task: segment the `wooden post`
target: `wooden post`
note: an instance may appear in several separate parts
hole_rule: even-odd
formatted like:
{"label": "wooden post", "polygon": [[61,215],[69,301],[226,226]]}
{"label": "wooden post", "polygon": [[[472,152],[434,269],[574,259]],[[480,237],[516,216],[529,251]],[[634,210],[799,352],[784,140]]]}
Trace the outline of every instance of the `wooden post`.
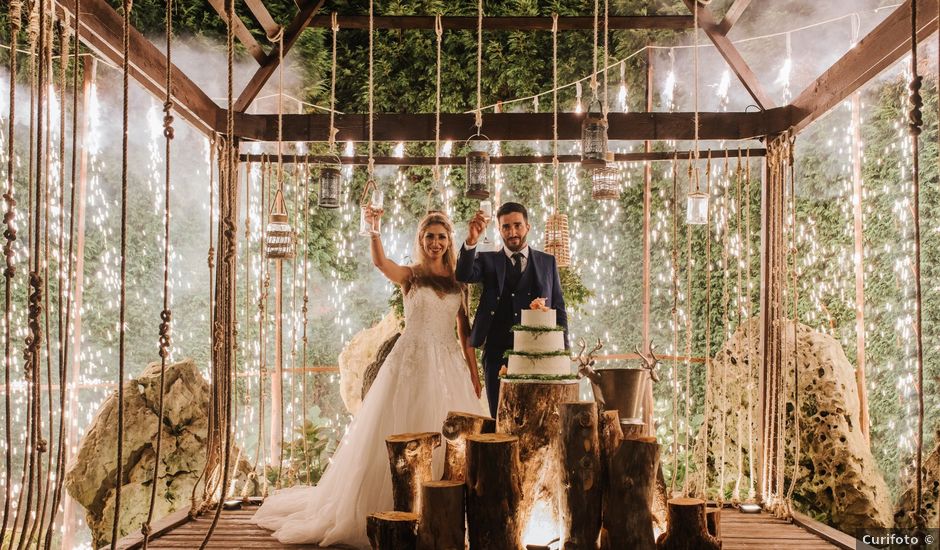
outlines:
{"label": "wooden post", "polygon": [[597,405],[593,402],[560,403],[559,410],[561,425],[561,443],[560,447],[563,467],[562,485],[565,489],[562,494],[562,512],[564,549],[582,550],[595,548],[600,528],[602,497],[603,491]]}
{"label": "wooden post", "polygon": [[856,349],[856,380],[859,398],[860,412],[860,429],[866,440],[870,442],[869,429],[869,414],[868,410],[865,365],[865,350],[866,346],[864,312],[865,306],[864,279],[864,243],[862,199],[863,193],[861,150],[860,92],[855,92],[852,99],[852,114],[853,136],[852,150],[853,168],[853,205],[855,252],[854,258],[855,268],[855,292],[857,344]]}
{"label": "wooden post", "polygon": [[440,446],[441,436],[438,432],[424,432],[393,435],[386,439],[387,450],[391,471],[394,507],[395,511],[414,512],[420,511],[420,489],[422,482],[432,481],[432,460],[433,450]]}
{"label": "wooden post", "polygon": [[[643,295],[642,318],[642,341],[644,345],[650,341],[649,333],[650,325],[650,270],[651,258],[650,227],[651,223],[652,169],[651,162],[647,161],[644,166],[643,227]],[[643,398],[643,421],[645,425],[645,431],[642,435],[655,436],[655,428],[652,414],[654,405],[653,386],[652,382],[647,385]],[[647,48],[646,103],[647,112],[653,112],[653,75],[652,48]],[[644,145],[644,151],[649,154],[652,150],[651,140],[645,140]]]}
{"label": "wooden post", "polygon": [[658,538],[656,547],[660,550],[721,550],[721,542],[707,532],[706,523],[705,502],[699,499],[685,498],[678,498],[669,500],[669,530]]}
{"label": "wooden post", "polygon": [[467,436],[467,524],[470,550],[520,550],[522,543],[521,539],[522,529],[519,507],[522,500],[522,473],[519,458],[519,437],[503,434],[480,434]]}
{"label": "wooden post", "polygon": [[466,436],[484,433],[493,433],[495,429],[495,419],[489,417],[469,413],[452,411],[448,413],[442,428],[445,445],[445,459],[443,479],[461,481],[465,480],[466,456]]}
{"label": "wooden post", "polygon": [[367,534],[373,550],[414,550],[416,546],[416,531],[418,520],[418,515],[413,513],[394,511],[390,512],[381,512],[370,514],[367,519]]}
{"label": "wooden post", "polygon": [[640,550],[652,550],[656,547],[653,535],[653,517],[651,511],[659,461],[659,446],[654,438],[625,439],[610,459],[609,464],[610,480],[606,488],[607,504],[603,521],[608,534],[610,548],[628,548]]}
{"label": "wooden post", "polygon": [[[88,115],[92,92],[96,79],[97,59],[88,55],[84,60],[82,108],[79,115],[81,132],[78,144],[80,148],[78,186],[76,194],[75,276],[72,294],[72,331],[70,348],[72,366],[69,373],[69,380],[66,389],[67,417],[61,420],[67,422],[65,452],[64,458],[67,464],[71,455],[71,450],[76,446],[77,430],[75,422],[80,396],[77,389],[80,378],[81,366],[82,332],[82,319],[81,312],[83,300],[85,235],[88,155],[87,138],[90,124]],[[63,491],[63,523],[62,548],[74,548],[74,522],[72,518],[75,510],[74,501],[67,491]]]}
{"label": "wooden post", "polygon": [[465,484],[461,481],[427,481],[421,485],[421,512],[418,524],[417,550],[465,550]]}
{"label": "wooden post", "polygon": [[578,400],[578,385],[576,381],[562,383],[508,382],[504,381],[501,385],[497,419],[497,432],[519,436],[519,454],[522,467],[522,500],[518,512],[519,518],[523,526],[527,526],[535,503],[543,500],[551,503],[551,513],[557,513],[557,505],[561,490],[561,473],[558,463],[561,424],[557,412],[559,404]]}

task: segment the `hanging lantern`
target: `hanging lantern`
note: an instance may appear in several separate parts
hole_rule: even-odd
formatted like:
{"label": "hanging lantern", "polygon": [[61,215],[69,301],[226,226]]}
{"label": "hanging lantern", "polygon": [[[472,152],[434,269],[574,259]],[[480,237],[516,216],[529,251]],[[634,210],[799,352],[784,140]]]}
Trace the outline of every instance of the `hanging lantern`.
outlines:
{"label": "hanging lantern", "polygon": [[596,200],[616,200],[620,198],[620,174],[619,170],[609,167],[604,167],[593,170],[592,175],[592,198]]}
{"label": "hanging lantern", "polygon": [[319,195],[318,204],[320,208],[333,209],[340,207],[340,203],[342,176],[338,163],[323,166],[321,167],[319,177]]}
{"label": "hanging lantern", "polygon": [[[608,143],[608,122],[601,112],[596,112],[590,108],[582,123],[582,141],[581,139],[582,151],[581,162],[583,166],[605,166],[607,161]],[[597,102],[593,101],[591,107]]]}
{"label": "hanging lantern", "polygon": [[274,198],[272,209],[269,215],[269,220],[266,228],[265,247],[265,256],[269,259],[288,259],[294,257],[294,234],[290,225],[286,207],[281,190],[278,189]]}
{"label": "hanging lantern", "polygon": [[549,217],[546,227],[544,251],[555,256],[557,265],[560,268],[570,266],[570,239],[567,214],[554,214]]}
{"label": "hanging lantern", "polygon": [[687,223],[690,225],[704,225],[708,223],[708,194],[697,190],[688,194],[687,203]]}
{"label": "hanging lantern", "polygon": [[476,134],[466,141],[471,149],[466,156],[466,197],[482,200],[488,199],[490,195],[489,187],[490,179],[489,175],[490,159],[490,140],[481,134]]}

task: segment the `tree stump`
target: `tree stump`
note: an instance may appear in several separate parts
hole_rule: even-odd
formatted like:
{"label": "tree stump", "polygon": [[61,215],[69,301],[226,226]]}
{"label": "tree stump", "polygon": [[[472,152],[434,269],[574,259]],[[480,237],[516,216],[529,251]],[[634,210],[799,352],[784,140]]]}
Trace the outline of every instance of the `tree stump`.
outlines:
{"label": "tree stump", "polygon": [[669,530],[665,533],[661,534],[657,543],[657,548],[661,550],[721,550],[721,541],[708,533],[706,523],[705,502],[699,499],[687,498],[675,498],[668,501],[668,520]]}
{"label": "tree stump", "polygon": [[562,512],[564,549],[596,549],[600,525],[603,486],[601,476],[600,449],[597,405],[593,402],[575,402],[559,404],[562,442],[560,447],[563,467],[562,486]]}
{"label": "tree stump", "polygon": [[721,508],[708,506],[706,509],[706,526],[708,533],[719,540],[721,536],[720,518]]}
{"label": "tree stump", "polygon": [[638,439],[646,437],[646,426],[642,421],[635,419],[631,419],[619,423],[623,434],[623,439]]}
{"label": "tree stump", "polygon": [[[599,417],[599,424],[601,455],[602,484],[605,488],[609,486],[609,480],[608,465],[610,458],[619,446],[623,437],[618,410],[608,410],[601,413]],[[610,550],[608,534],[602,523],[600,542],[600,549],[605,550]],[[606,515],[607,495],[602,496],[602,518]]]}
{"label": "tree stump", "polygon": [[381,512],[370,514],[367,519],[367,535],[373,550],[412,550],[416,548],[416,529],[418,521],[418,515],[413,513],[394,511],[390,512]]}
{"label": "tree stump", "polygon": [[662,466],[662,463],[659,464],[657,475],[656,486],[654,492],[652,510],[654,521],[660,532],[665,532],[667,529],[667,501],[668,501],[666,484]]}
{"label": "tree stump", "polygon": [[521,535],[523,525],[519,508],[522,498],[521,466],[519,462],[519,437],[502,434],[481,434],[467,436],[466,473],[467,499],[467,523],[470,550],[519,550],[522,545]]}
{"label": "tree stump", "polygon": [[561,425],[558,413],[558,404],[578,400],[578,380],[554,382],[540,382],[516,381],[508,382],[504,380],[501,386],[497,418],[497,432],[517,436],[519,440],[519,455],[522,468],[522,499],[518,513],[523,529],[528,525],[535,502],[541,501],[549,503],[552,519],[559,519],[558,505],[562,491],[559,446],[561,438]]}
{"label": "tree stump", "polygon": [[417,550],[464,550],[465,546],[465,485],[463,481],[429,481],[423,483],[421,489],[421,512],[417,530]]}
{"label": "tree stump", "polygon": [[395,511],[414,512],[420,511],[420,489],[421,483],[432,480],[432,460],[433,450],[440,445],[441,435],[436,432],[423,432],[392,435],[386,439],[387,448],[391,471],[394,507]]}
{"label": "tree stump", "polygon": [[442,428],[445,444],[445,460],[443,480],[465,481],[466,436],[484,433],[493,433],[495,429],[495,419],[485,416],[461,412],[449,412]]}
{"label": "tree stump", "polygon": [[659,461],[659,446],[654,438],[624,439],[609,461],[609,470],[610,480],[607,486],[607,504],[603,521],[608,533],[610,548],[629,548],[639,550],[652,550],[656,548],[653,532],[652,501]]}

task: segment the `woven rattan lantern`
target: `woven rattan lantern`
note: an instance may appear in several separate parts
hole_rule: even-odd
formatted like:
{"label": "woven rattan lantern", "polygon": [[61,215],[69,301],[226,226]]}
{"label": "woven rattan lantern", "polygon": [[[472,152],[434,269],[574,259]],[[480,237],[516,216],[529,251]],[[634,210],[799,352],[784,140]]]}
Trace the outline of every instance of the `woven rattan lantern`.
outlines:
{"label": "woven rattan lantern", "polygon": [[266,230],[265,245],[265,256],[269,259],[288,259],[294,257],[294,234],[290,225],[286,207],[281,190],[279,188],[275,195]]}
{"label": "woven rattan lantern", "polygon": [[611,167],[603,167],[592,170],[592,198],[596,200],[618,200],[621,194],[620,187],[620,171]]}
{"label": "woven rattan lantern", "polygon": [[605,166],[607,161],[608,141],[608,124],[606,119],[601,112],[594,112],[589,110],[582,123],[582,137],[581,141],[582,149],[581,163],[585,166]]}
{"label": "woven rattan lantern", "polygon": [[329,164],[321,167],[319,175],[319,195],[318,204],[320,208],[331,209],[339,208],[340,204],[342,177],[341,171],[338,165]]}
{"label": "woven rattan lantern", "polygon": [[547,223],[545,233],[545,243],[544,248],[545,252],[555,256],[557,265],[560,268],[570,266],[570,239],[567,214],[555,214],[550,216]]}

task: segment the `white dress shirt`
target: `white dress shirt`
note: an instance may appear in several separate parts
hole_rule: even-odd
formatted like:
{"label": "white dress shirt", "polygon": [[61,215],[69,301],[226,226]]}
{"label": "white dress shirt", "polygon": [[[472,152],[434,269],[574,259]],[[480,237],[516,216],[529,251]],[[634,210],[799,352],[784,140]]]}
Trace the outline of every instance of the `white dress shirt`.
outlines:
{"label": "white dress shirt", "polygon": [[[517,251],[523,255],[520,259],[521,263],[521,271],[525,271],[528,261],[529,247],[527,244],[522,250]],[[514,265],[514,260],[513,262],[512,256],[515,252],[510,251],[507,247],[503,246],[502,249],[510,261],[510,263]],[[464,241],[463,246],[464,250],[470,251],[475,249],[477,245],[475,243],[472,247],[465,242]]]}

